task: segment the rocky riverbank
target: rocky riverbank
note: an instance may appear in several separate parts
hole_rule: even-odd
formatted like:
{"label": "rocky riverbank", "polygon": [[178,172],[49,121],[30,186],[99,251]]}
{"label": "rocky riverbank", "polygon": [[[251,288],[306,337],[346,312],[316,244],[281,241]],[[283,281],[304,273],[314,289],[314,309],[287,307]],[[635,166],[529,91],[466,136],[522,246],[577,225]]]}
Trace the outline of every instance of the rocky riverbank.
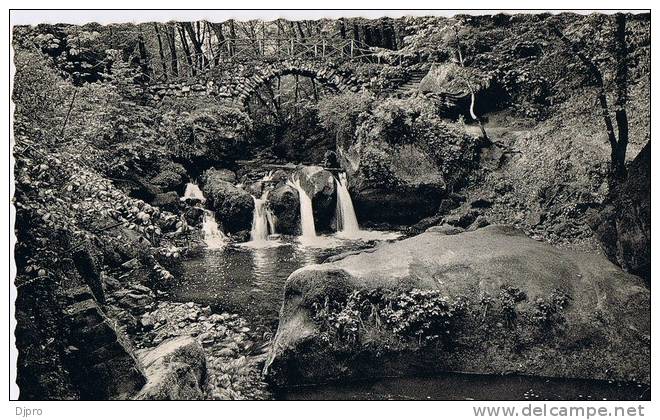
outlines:
{"label": "rocky riverbank", "polygon": [[198,398],[216,400],[257,400],[272,399],[271,395],[262,379],[261,371],[266,355],[266,349],[263,345],[264,337],[257,336],[245,320],[236,314],[224,313],[213,313],[209,306],[202,306],[192,302],[184,303],[161,301],[151,310],[142,315],[140,319],[142,330],[136,334],[135,341],[138,348],[154,350],[163,342],[176,337],[193,337],[204,351],[194,354],[194,358],[205,357],[207,376],[205,386],[201,387]]}

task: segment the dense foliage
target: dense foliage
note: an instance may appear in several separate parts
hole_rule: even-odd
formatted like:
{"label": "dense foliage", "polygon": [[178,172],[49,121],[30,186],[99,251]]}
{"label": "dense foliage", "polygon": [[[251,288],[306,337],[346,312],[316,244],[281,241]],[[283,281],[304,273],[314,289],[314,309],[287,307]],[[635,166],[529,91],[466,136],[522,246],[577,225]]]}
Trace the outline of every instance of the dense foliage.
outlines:
{"label": "dense foliage", "polygon": [[179,107],[164,114],[161,130],[167,149],[176,158],[192,162],[203,160],[208,161],[225,161],[232,158],[237,158],[248,143],[248,134],[252,128],[252,121],[246,113],[239,109],[215,103],[202,103],[192,103],[190,108]]}

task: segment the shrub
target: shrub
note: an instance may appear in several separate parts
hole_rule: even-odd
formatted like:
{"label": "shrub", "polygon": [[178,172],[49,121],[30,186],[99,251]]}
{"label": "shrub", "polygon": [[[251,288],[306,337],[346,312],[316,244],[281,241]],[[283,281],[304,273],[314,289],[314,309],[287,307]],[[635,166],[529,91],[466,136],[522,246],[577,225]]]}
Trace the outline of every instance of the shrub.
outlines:
{"label": "shrub", "polygon": [[561,312],[568,304],[571,298],[564,292],[559,289],[554,289],[548,298],[538,297],[534,303],[534,311],[532,315],[532,318],[536,325],[545,332],[548,332],[558,325],[563,324],[565,320]]}
{"label": "shrub", "polygon": [[343,303],[326,297],[312,304],[312,317],[321,328],[323,333],[337,338],[342,341],[353,343],[357,342],[362,331],[366,328],[385,329],[404,340],[414,339],[418,345],[447,341],[455,328],[457,316],[464,313],[467,305],[466,300],[460,297],[451,302],[438,291],[413,289],[408,291],[394,291],[386,289],[372,289],[374,290],[353,291]]}
{"label": "shrub", "polygon": [[330,95],[323,98],[318,104],[318,114],[322,125],[339,137],[347,136],[352,137],[360,121],[360,116],[365,113],[369,112],[375,99],[374,96],[368,93],[357,93],[349,92],[338,95]]}
{"label": "shrub", "polygon": [[166,141],[166,146],[176,157],[184,159],[192,159],[205,158],[211,160],[222,160],[235,156],[239,147],[247,142],[249,132],[252,128],[252,121],[246,113],[236,108],[217,104],[212,106],[186,111],[168,111],[163,118],[163,136]]}
{"label": "shrub", "polygon": [[517,288],[506,286],[502,286],[498,296],[503,317],[505,322],[508,327],[512,327],[515,323],[517,317],[516,304],[527,299],[526,294]]}

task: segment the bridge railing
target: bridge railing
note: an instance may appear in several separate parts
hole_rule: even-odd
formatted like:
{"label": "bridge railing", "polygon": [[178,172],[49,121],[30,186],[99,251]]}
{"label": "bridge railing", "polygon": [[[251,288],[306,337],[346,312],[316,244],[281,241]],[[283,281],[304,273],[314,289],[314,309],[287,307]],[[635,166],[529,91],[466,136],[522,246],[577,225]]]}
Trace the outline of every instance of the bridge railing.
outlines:
{"label": "bridge railing", "polygon": [[245,39],[225,40],[223,47],[228,53],[230,59],[236,60],[262,58],[266,57],[275,58],[317,58],[328,59],[332,58],[355,59],[370,61],[374,59],[376,55],[375,49],[353,39],[347,40],[328,39],[323,37],[293,38],[283,38],[271,37],[262,39],[252,40]]}
{"label": "bridge railing", "polygon": [[254,39],[239,38],[235,39],[226,39],[211,51],[205,51],[200,54],[191,53],[189,57],[192,62],[179,61],[180,72],[190,75],[202,75],[220,63],[243,63],[258,60],[293,60],[297,59],[314,60],[350,60],[380,64],[384,63],[401,62],[402,56],[395,51],[372,47],[353,39],[332,39],[320,36],[302,38],[270,37]]}

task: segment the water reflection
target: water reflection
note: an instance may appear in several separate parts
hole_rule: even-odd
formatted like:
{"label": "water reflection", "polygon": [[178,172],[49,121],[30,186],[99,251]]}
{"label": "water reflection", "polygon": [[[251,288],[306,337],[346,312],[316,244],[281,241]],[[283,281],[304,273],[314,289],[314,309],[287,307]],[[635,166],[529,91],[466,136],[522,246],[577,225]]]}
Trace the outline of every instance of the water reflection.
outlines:
{"label": "water reflection", "polygon": [[282,294],[285,281],[292,272],[301,267],[322,262],[328,257],[350,250],[369,247],[364,243],[339,240],[331,237],[319,237],[326,242],[324,247],[308,247],[290,239],[247,242],[239,245],[228,245],[221,249],[206,249],[199,258],[182,262],[182,272],[172,290],[173,298],[180,301],[192,301],[204,304],[210,304],[224,310],[241,314],[256,324],[271,327],[276,326],[278,312],[282,303]]}

